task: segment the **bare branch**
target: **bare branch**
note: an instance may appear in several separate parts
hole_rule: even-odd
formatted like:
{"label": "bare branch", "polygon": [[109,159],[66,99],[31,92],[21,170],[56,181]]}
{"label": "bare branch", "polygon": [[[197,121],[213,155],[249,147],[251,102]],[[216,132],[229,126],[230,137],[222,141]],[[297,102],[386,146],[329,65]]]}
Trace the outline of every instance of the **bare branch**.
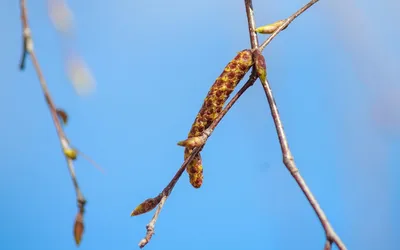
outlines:
{"label": "bare branch", "polygon": [[317,215],[325,231],[327,241],[336,243],[340,250],[346,250],[346,247],[334,230],[324,212],[303,178],[300,174],[298,169],[295,163],[294,158],[290,150],[287,138],[285,134],[282,122],[279,113],[278,109],[273,96],[272,90],[269,83],[267,79],[261,83],[262,85],[269,103],[271,114],[273,118],[280,144],[283,158],[283,162],[286,167],[289,171],[301,189]]}
{"label": "bare branch", "polygon": [[250,36],[251,48],[253,49],[258,47],[258,42],[257,33],[255,32],[256,28],[255,20],[254,15],[252,0],[247,0],[243,1],[245,2],[246,13],[248,22],[249,36]]}

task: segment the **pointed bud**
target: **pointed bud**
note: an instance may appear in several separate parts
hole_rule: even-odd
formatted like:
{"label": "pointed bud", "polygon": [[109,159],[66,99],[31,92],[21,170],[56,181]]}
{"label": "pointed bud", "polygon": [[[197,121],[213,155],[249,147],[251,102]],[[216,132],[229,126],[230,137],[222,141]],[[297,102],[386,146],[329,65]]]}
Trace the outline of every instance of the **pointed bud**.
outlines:
{"label": "pointed bud", "polygon": [[84,230],[83,217],[83,213],[79,211],[75,219],[74,230],[74,238],[77,245],[79,246],[81,241]]}
{"label": "pointed bud", "polygon": [[[277,30],[286,20],[280,20],[274,23],[259,27],[254,30],[258,33],[265,34],[271,34]],[[282,29],[283,30],[287,28],[287,26]]]}
{"label": "pointed bud", "polygon": [[141,214],[146,213],[150,211],[156,207],[160,202],[162,197],[160,194],[159,196],[158,196],[154,198],[150,198],[146,200],[139,205],[132,211],[131,216],[136,216]]}
{"label": "pointed bud", "polygon": [[260,50],[258,49],[256,49],[253,53],[253,55],[255,63],[255,67],[259,78],[260,78],[261,82],[265,82],[266,80],[266,64],[265,59]]}

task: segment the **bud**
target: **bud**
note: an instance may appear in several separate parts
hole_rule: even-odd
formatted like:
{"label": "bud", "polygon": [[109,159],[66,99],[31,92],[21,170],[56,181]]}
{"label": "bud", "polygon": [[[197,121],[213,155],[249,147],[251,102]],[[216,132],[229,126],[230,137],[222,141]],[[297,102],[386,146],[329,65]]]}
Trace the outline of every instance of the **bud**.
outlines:
{"label": "bud", "polygon": [[254,60],[255,62],[255,66],[258,76],[260,79],[263,84],[266,80],[266,64],[265,59],[260,50],[258,49],[256,49],[253,53]]}
{"label": "bud", "polygon": [[150,198],[146,200],[139,205],[132,211],[131,216],[136,216],[141,214],[146,213],[150,211],[156,207],[160,202],[162,197],[160,194],[159,196],[158,196],[154,198]]}
{"label": "bud", "polygon": [[75,160],[77,158],[77,154],[78,154],[77,150],[70,148],[64,148],[64,152],[65,156],[72,160]]}
{"label": "bud", "polygon": [[[259,27],[254,30],[258,33],[265,34],[271,34],[277,30],[286,20],[280,20],[274,23]],[[287,26],[286,26],[281,30],[283,30],[287,28]]]}
{"label": "bud", "polygon": [[63,110],[61,109],[57,109],[56,112],[59,118],[63,121],[64,125],[66,125],[68,121],[68,117],[67,113]]}
{"label": "bud", "polygon": [[84,230],[83,217],[83,213],[79,211],[75,219],[74,230],[74,238],[77,245],[79,246],[81,241]]}

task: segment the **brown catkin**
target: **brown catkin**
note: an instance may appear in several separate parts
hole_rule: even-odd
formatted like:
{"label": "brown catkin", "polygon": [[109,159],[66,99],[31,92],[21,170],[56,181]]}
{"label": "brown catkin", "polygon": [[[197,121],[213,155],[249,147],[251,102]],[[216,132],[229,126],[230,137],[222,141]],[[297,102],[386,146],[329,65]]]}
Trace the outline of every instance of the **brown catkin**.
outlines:
{"label": "brown catkin", "polygon": [[[211,87],[196,118],[188,135],[188,138],[199,136],[201,135],[203,131],[207,129],[217,117],[221,111],[226,101],[237,85],[253,64],[252,52],[247,49],[239,52],[235,58],[227,64],[224,70]],[[190,181],[193,187],[197,188],[201,187],[203,180],[203,169],[201,156],[199,153],[188,166],[186,169],[189,175]],[[186,148],[184,155],[185,160],[191,154],[192,149]]]}

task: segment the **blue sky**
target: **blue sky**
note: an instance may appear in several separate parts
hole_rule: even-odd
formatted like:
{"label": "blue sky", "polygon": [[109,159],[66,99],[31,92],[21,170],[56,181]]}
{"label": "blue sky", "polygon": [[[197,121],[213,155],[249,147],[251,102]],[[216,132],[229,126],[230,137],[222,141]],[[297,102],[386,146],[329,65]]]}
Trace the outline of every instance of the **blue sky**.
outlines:
{"label": "blue sky", "polygon": [[[55,102],[69,113],[70,121],[65,130],[73,144],[96,160],[107,171],[104,175],[84,160],[76,161],[76,171],[82,190],[88,201],[85,217],[86,230],[80,249],[135,249],[153,213],[131,218],[130,211],[144,199],[157,195],[173,176],[183,159],[183,149],[175,144],[185,138],[209,88],[226,64],[238,51],[250,47],[243,1],[184,1],[180,0],[162,1],[81,1],[69,3],[76,19],[77,28],[76,47],[89,65],[97,81],[96,93],[85,97],[77,96],[65,73],[62,41],[49,21],[46,1],[34,2],[28,0],[29,17],[37,54]],[[387,1],[378,6],[359,1],[321,1],[296,20],[269,45],[265,52],[269,77],[297,165],[336,230],[350,249],[396,249],[396,235],[400,235],[400,189],[398,168],[400,113],[397,108],[399,49],[399,28],[394,24],[397,1]],[[323,230],[308,203],[283,165],[277,138],[263,91],[258,81],[237,103],[215,131],[202,153],[204,166],[204,184],[198,191],[192,188],[185,173],[165,205],[156,226],[156,234],[146,249],[202,250],[209,249],[321,249],[324,242]],[[3,33],[0,82],[0,154],[1,158],[0,195],[2,202],[0,209],[0,247],[8,250],[33,249],[76,249],[72,235],[73,220],[76,213],[75,194],[51,119],[30,60],[24,72],[19,72],[17,67],[21,51],[21,28],[17,1],[4,0],[0,9],[0,29]],[[262,25],[287,17],[306,3],[300,0],[279,2],[258,0],[254,4],[257,24]]]}

